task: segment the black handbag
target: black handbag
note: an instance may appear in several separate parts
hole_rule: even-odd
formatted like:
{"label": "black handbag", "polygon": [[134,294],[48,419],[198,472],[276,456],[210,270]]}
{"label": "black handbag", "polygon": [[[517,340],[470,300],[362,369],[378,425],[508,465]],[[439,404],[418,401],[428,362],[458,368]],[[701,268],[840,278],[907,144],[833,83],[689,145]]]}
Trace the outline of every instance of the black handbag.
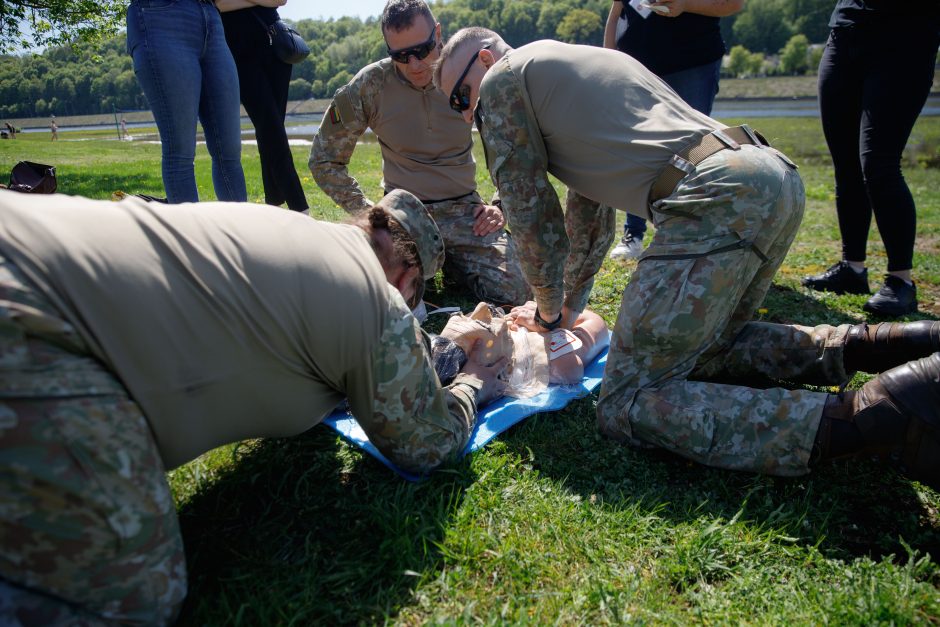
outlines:
{"label": "black handbag", "polygon": [[300,34],[285,23],[279,19],[269,26],[255,13],[256,18],[265,29],[267,36],[276,56],[284,63],[295,64],[304,60],[310,53],[310,49]]}
{"label": "black handbag", "polygon": [[19,192],[28,193],[53,194],[57,188],[56,172],[54,166],[25,161],[21,161],[15,165],[11,172],[9,186],[10,190]]}

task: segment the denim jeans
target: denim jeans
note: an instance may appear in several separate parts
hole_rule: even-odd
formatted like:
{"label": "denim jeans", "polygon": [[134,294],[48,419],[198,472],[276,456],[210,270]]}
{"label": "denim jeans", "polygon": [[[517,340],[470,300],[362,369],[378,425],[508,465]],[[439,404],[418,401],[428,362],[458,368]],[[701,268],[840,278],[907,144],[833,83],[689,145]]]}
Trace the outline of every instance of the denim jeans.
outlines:
{"label": "denim jeans", "polygon": [[201,122],[212,161],[212,178],[217,199],[223,201],[247,201],[247,193],[241,162],[241,144],[239,86],[236,68],[225,39],[219,13],[212,3],[204,0],[132,0],[127,13],[127,47],[133,61],[135,72],[151,107],[162,142],[162,174],[168,201],[174,203],[199,201],[194,171],[197,118]]}
{"label": "denim jeans", "polygon": [[[710,115],[716,94],[718,93],[721,58],[711,63],[664,75],[660,77],[666,83],[693,108],[702,113]],[[641,240],[647,229],[646,221],[641,217],[631,214],[627,214],[624,230],[624,235],[629,234]]]}

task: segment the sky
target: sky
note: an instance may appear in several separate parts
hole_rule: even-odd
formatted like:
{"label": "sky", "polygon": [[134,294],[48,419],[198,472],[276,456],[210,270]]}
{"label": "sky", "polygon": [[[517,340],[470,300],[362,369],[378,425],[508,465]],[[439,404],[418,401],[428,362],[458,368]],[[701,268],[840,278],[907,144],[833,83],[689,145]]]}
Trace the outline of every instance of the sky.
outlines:
{"label": "sky", "polygon": [[286,5],[278,9],[280,16],[285,19],[298,20],[306,18],[323,19],[337,18],[345,16],[354,16],[363,19],[371,16],[376,17],[380,15],[385,4],[386,0],[288,0]]}

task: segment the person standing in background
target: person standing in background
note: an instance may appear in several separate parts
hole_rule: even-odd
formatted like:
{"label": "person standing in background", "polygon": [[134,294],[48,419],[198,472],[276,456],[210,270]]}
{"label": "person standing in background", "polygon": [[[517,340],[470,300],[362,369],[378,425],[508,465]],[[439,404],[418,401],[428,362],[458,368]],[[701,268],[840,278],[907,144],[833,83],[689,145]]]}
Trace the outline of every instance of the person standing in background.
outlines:
{"label": "person standing in background", "polygon": [[51,141],[57,141],[58,137],[58,126],[54,115],[52,115],[50,123],[51,137]]}
{"label": "person standing in background", "polygon": [[[613,0],[604,32],[604,48],[618,49],[632,56],[667,83],[684,100],[699,112],[710,116],[715,97],[719,89],[719,77],[722,59],[726,49],[720,30],[720,18],[732,15],[742,10],[745,0],[663,0],[649,4],[648,8],[637,2],[624,2]],[[627,214],[623,237],[611,252],[611,259],[639,257],[643,249],[643,238],[647,228],[646,220],[638,216]]]}
{"label": "person standing in background", "polygon": [[278,206],[286,203],[291,210],[306,212],[309,207],[294,164],[284,124],[292,66],[282,61],[276,56],[267,33],[267,28],[280,19],[276,7],[285,5],[288,0],[216,0],[215,4],[221,13],[226,39],[235,61],[239,78],[241,102],[254,126],[258,145],[266,204]]}
{"label": "person standing in background", "polygon": [[197,118],[202,125],[212,162],[212,178],[217,200],[246,202],[247,195],[241,160],[241,142],[238,76],[232,56],[226,43],[219,13],[210,0],[178,0],[170,4],[165,0],[131,0],[127,13],[127,49],[133,60],[134,70],[152,110],[162,144],[162,177],[169,203],[195,202],[199,200],[194,170]]}
{"label": "person standing in background", "polygon": [[803,285],[814,290],[866,295],[870,293],[865,262],[868,236],[873,214],[887,254],[887,272],[883,287],[863,305],[864,311],[892,318],[917,311],[916,287],[912,279],[913,255],[916,230],[916,212],[914,200],[902,174],[900,161],[904,147],[932,86],[940,31],[940,3],[935,0],[911,5],[883,0],[838,0],[829,23],[831,30],[819,67],[818,85],[821,122],[834,165],[836,208],[842,242],[842,259],[821,274],[804,278]]}

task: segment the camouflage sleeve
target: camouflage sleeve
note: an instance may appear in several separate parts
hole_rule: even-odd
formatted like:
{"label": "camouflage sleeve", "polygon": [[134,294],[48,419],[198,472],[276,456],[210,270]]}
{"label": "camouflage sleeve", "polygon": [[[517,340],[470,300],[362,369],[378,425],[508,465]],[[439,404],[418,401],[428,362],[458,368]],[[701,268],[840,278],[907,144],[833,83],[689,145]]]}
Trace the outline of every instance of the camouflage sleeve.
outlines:
{"label": "camouflage sleeve", "polygon": [[368,127],[367,103],[362,96],[362,86],[368,83],[357,77],[337,91],[314,137],[307,165],[319,187],[338,205],[350,213],[370,207],[372,203],[365,195],[357,180],[349,174],[348,165],[358,140]]}
{"label": "camouflage sleeve", "polygon": [[367,417],[357,415],[357,419],[371,441],[386,457],[405,470],[418,473],[428,472],[449,458],[456,457],[464,450],[476,421],[476,395],[482,386],[480,380],[468,375],[460,375],[448,386],[442,389],[429,358],[423,332],[397,290],[389,286],[390,302],[386,325],[373,356],[375,388],[372,412]]}
{"label": "camouflage sleeve", "polygon": [[565,304],[573,311],[585,311],[594,281],[594,277],[599,270],[616,235],[616,214],[613,208],[599,204],[569,189],[566,200],[566,228],[571,244],[571,250],[565,269]]}
{"label": "camouflage sleeve", "polygon": [[564,298],[564,270],[570,244],[565,229],[565,218],[557,196],[548,178],[545,152],[538,129],[531,123],[520,84],[505,65],[501,71],[491,69],[481,87],[481,109],[480,132],[491,177],[499,192],[502,210],[507,219],[518,253],[520,264],[541,311],[551,314],[561,311]]}

